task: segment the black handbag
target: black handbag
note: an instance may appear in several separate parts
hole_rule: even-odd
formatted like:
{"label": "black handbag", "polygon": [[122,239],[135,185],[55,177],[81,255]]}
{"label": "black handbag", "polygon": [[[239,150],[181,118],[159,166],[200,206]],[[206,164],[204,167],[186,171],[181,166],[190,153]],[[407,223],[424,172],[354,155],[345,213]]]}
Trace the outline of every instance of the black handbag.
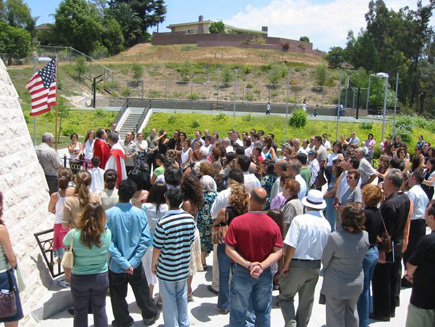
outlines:
{"label": "black handbag", "polygon": [[0,318],[5,318],[13,316],[17,313],[16,301],[15,294],[16,290],[14,286],[13,285],[10,270],[7,271],[9,283],[9,290],[1,289],[0,292]]}

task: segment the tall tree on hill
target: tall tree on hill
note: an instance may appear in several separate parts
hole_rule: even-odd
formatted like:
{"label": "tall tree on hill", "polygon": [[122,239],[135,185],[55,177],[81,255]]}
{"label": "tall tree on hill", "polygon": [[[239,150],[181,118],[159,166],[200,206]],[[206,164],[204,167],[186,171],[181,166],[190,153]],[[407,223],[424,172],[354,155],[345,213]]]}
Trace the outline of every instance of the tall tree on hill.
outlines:
{"label": "tall tree on hill", "polygon": [[133,11],[137,14],[140,19],[141,36],[147,36],[147,29],[150,27],[156,26],[164,21],[165,15],[167,11],[166,7],[163,0],[109,0],[109,7],[113,9],[117,8],[120,4],[124,3],[129,5]]}
{"label": "tall tree on hill", "polygon": [[86,0],[63,0],[59,5],[55,13],[55,19],[54,30],[59,39],[62,44],[72,47],[87,54],[91,54],[100,43],[103,31],[102,20],[94,6],[89,4]]}
{"label": "tall tree on hill", "polygon": [[141,24],[141,20],[137,13],[133,11],[130,5],[126,3],[119,3],[117,6],[109,11],[112,16],[116,19],[121,27],[122,32],[124,40],[126,46],[131,46],[137,43],[139,38],[142,34]]}

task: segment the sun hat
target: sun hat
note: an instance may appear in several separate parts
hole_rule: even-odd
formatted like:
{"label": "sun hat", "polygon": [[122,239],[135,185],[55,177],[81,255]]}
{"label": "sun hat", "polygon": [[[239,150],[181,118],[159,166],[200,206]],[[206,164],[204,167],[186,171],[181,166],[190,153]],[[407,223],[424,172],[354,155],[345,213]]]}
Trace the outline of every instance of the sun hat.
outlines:
{"label": "sun hat", "polygon": [[302,199],[302,204],[307,207],[309,207],[315,209],[322,210],[326,208],[326,202],[323,198],[323,194],[321,191],[317,190],[310,190],[307,196]]}

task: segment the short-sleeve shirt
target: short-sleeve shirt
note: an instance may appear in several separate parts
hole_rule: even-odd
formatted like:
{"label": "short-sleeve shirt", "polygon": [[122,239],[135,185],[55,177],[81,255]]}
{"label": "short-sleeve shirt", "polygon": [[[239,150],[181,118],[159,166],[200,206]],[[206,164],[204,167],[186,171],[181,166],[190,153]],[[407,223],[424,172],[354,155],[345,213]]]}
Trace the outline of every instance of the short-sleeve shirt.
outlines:
{"label": "short-sleeve shirt", "polygon": [[270,217],[263,213],[259,212],[249,212],[237,217],[232,220],[225,238],[225,243],[235,248],[238,253],[251,262],[263,262],[273,251],[274,247],[282,248],[283,246],[280,229],[276,223]]}
{"label": "short-sleeve shirt", "polygon": [[377,172],[365,158],[364,158],[360,160],[360,162],[358,170],[360,174],[361,178],[361,183],[363,184],[367,183],[368,179],[374,174]]}
{"label": "short-sleeve shirt", "polygon": [[310,211],[306,214],[297,216],[293,219],[284,241],[284,243],[296,249],[294,256],[294,258],[306,260],[321,260],[324,247],[331,232],[331,226],[320,211]]}
{"label": "short-sleeve shirt", "polygon": [[71,240],[74,234],[73,248],[74,254],[74,264],[71,273],[79,275],[97,274],[107,272],[108,268],[106,256],[111,240],[111,231],[107,228],[100,236],[100,246],[94,245],[90,248],[80,240],[81,232],[79,229],[71,229],[65,237],[63,241],[64,245],[68,247],[71,245]]}
{"label": "short-sleeve shirt", "polygon": [[165,169],[164,166],[161,166],[155,169],[153,174],[156,176],[163,175],[165,173]]}
{"label": "short-sleeve shirt", "polygon": [[418,244],[408,261],[410,264],[418,267],[414,274],[414,278],[410,303],[420,308],[434,310],[435,308],[435,280],[434,276],[435,266],[435,233],[433,230],[432,233],[424,236]]}

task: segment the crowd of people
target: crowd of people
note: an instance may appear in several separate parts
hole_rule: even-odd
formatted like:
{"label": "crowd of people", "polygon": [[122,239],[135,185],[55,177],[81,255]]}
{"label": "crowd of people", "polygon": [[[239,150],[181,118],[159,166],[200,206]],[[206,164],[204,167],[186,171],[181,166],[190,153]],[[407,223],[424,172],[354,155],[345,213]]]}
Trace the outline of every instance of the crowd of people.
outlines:
{"label": "crowd of people", "polygon": [[[406,326],[433,326],[435,281],[431,275],[435,267],[435,234],[426,235],[426,225],[435,230],[435,204],[433,200],[435,177],[435,149],[420,136],[413,158],[398,137],[381,141],[379,164],[374,166],[375,141],[371,133],[363,143],[354,133],[331,144],[327,134],[304,140],[293,138],[278,147],[273,135],[251,129],[249,133],[231,130],[223,138],[218,132],[196,131],[192,139],[177,129],[170,138],[164,130],[151,129],[149,138],[129,131],[121,141],[114,125],[110,130],[88,131],[83,147],[74,133],[68,147],[75,169],[64,168],[51,149],[52,135],[46,132],[37,152],[51,191],[49,211],[55,213],[54,248],[60,261],[65,247],[72,247],[75,254],[74,268],[65,275],[73,296],[75,326],[87,326],[87,312],[92,307],[95,326],[106,326],[105,297],[109,288],[114,317],[113,326],[131,326],[134,322],[129,314],[126,300],[127,284],[131,285],[145,325],[153,325],[162,308],[165,326],[189,326],[187,303],[193,299],[192,280],[195,274],[208,269],[206,256],[213,254],[212,283],[207,288],[217,295],[216,312],[229,315],[229,326],[270,326],[271,305],[280,305],[286,326],[308,326],[314,301],[314,291],[320,275],[324,276],[319,302],[326,304],[326,326],[368,326],[369,318],[389,322],[399,304],[400,287],[413,287]],[[272,302],[273,289],[279,289],[278,304]],[[159,294],[154,302],[154,286],[159,282]],[[296,309],[293,300],[298,293],[299,303]]]}

